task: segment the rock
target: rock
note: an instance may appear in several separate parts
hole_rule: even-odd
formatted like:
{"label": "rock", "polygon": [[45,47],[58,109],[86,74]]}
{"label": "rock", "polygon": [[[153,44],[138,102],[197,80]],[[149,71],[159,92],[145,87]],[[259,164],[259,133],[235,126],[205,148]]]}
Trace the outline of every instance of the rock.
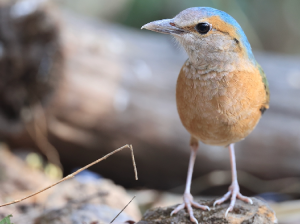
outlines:
{"label": "rock", "polygon": [[[120,186],[115,185],[112,181],[102,178],[81,182],[82,178],[75,178],[76,179],[69,180],[58,185],[44,204],[47,211],[37,217],[35,220],[34,224],[57,224],[62,223],[66,224],[99,223],[110,223],[131,199],[126,193],[125,189]],[[132,201],[118,217],[114,223],[123,223],[129,220],[140,220],[140,213],[135,201]]]}
{"label": "rock", "polygon": [[[81,182],[81,178],[75,177],[76,178],[64,182],[60,184],[55,187],[52,194],[48,198],[44,205],[47,210],[71,210],[67,213],[72,215],[76,209],[81,212],[86,211],[90,211],[87,213],[94,213],[95,217],[100,215],[95,213],[101,206],[105,207],[107,211],[111,211],[111,215],[107,216],[102,216],[103,221],[111,217],[111,221],[126,205],[132,198],[127,194],[125,189],[122,187],[114,184],[113,181],[102,178],[86,181]],[[122,214],[127,216],[134,220],[138,220],[142,217],[135,202],[134,199],[122,213]],[[46,212],[41,216],[44,216],[51,213]]]}
{"label": "rock", "polygon": [[[120,211],[105,205],[100,205],[87,204],[80,206],[67,206],[62,209],[53,210],[45,214],[37,219],[34,224],[80,224],[84,223],[91,224],[98,224],[109,223],[117,216]],[[128,222],[127,221],[133,219],[125,213],[121,213],[115,220],[114,223],[117,224]]]}
{"label": "rock", "polygon": [[[252,198],[253,200],[253,205],[248,204],[241,201],[237,200],[234,210],[225,218],[225,213],[229,205],[229,202],[223,204],[212,208],[214,200],[201,200],[200,203],[207,205],[211,207],[211,211],[203,211],[198,209],[194,209],[194,214],[196,218],[199,222],[199,224],[273,224],[277,223],[277,219],[273,210],[269,207],[267,203],[256,198]],[[170,214],[176,206],[170,206],[172,207],[150,209],[144,214],[143,219],[136,224],[180,224],[187,224],[192,223],[186,210],[182,210],[177,213],[171,217]]]}

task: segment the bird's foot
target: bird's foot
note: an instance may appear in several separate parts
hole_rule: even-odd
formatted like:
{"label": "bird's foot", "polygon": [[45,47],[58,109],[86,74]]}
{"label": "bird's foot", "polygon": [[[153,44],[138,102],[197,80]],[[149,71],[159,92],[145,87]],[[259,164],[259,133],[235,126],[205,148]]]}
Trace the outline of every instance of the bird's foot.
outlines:
{"label": "bird's foot", "polygon": [[195,223],[198,224],[198,222],[196,218],[194,216],[192,206],[199,208],[203,210],[207,210],[210,211],[210,208],[208,206],[202,205],[198,203],[193,200],[193,196],[189,193],[185,193],[183,196],[183,198],[184,202],[176,207],[171,213],[171,216],[181,210],[185,208],[186,207],[190,216],[190,220]]}
{"label": "bird's foot", "polygon": [[237,181],[233,182],[229,188],[229,191],[221,198],[215,201],[213,206],[218,205],[222,203],[228,199],[230,199],[229,198],[231,194],[231,202],[229,208],[226,210],[225,217],[227,217],[228,213],[232,211],[234,207],[236,201],[236,197],[237,198],[243,201],[248,203],[253,204],[253,202],[251,198],[243,196],[240,192],[239,186],[237,182],[235,182]]}

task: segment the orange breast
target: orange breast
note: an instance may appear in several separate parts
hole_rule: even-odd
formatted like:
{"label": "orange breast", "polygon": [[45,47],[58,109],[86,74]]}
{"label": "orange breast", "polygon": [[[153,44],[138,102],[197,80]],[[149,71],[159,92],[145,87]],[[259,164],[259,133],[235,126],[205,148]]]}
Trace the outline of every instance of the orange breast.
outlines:
{"label": "orange breast", "polygon": [[176,94],[177,107],[180,118],[183,124],[190,134],[201,141],[206,144],[225,146],[243,139],[254,129],[261,116],[260,108],[267,102],[266,92],[258,69],[252,72],[232,72],[222,77],[222,74],[212,75],[212,77],[205,80],[194,79],[186,77],[185,73],[182,68],[177,81]]}

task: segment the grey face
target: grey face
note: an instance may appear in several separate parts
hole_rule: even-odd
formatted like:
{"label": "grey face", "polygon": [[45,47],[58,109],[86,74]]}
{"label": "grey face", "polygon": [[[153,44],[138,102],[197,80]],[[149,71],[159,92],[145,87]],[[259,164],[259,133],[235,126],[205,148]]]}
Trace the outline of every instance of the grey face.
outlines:
{"label": "grey face", "polygon": [[[143,26],[142,29],[145,29],[166,34],[171,34],[185,49],[189,56],[189,60],[196,66],[205,66],[214,67],[218,64],[230,67],[229,64],[240,64],[237,62],[248,60],[248,54],[241,54],[243,47],[241,41],[236,38],[229,35],[233,33],[223,29],[219,30],[220,24],[229,24],[229,27],[237,27],[237,30],[241,29],[237,22],[229,15],[221,11],[210,8],[190,8],[181,12],[172,19],[167,19],[151,22]],[[219,22],[210,18],[213,17],[219,18]]]}

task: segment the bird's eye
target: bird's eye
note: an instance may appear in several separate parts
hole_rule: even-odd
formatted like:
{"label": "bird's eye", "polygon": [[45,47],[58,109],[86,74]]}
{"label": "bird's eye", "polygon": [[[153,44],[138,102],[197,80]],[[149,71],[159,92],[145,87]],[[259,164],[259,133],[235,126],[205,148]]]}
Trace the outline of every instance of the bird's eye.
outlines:
{"label": "bird's eye", "polygon": [[211,29],[211,25],[208,23],[200,23],[196,25],[195,28],[197,31],[198,32],[201,34],[205,34],[209,32]]}

